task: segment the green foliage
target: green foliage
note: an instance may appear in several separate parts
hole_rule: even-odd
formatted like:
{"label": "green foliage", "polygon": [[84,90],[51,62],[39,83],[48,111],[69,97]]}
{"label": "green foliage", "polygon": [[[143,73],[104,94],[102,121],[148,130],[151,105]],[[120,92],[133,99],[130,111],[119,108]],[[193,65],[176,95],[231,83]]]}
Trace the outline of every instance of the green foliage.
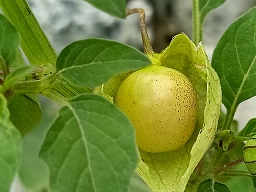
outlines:
{"label": "green foliage", "polygon": [[4,85],[3,85],[6,90],[10,89],[13,86],[17,83],[22,80],[25,80],[25,76],[32,72],[34,69],[34,67],[30,66],[24,66],[22,67],[21,67],[17,69],[5,78]]}
{"label": "green foliage", "polygon": [[16,53],[18,50],[20,39],[19,35],[15,27],[10,23],[8,21],[1,13],[0,16],[0,27],[1,25],[0,32],[0,68],[5,68],[5,65],[10,66],[15,59]]}
{"label": "green foliage", "polygon": [[[8,107],[10,111],[10,118],[12,122],[21,133],[23,135],[32,130],[39,123],[40,123],[42,116],[42,112],[40,107],[38,101],[37,95],[31,95],[33,94],[28,95],[18,94],[13,94],[9,100],[8,101]],[[19,108],[16,107],[19,106]]]}
{"label": "green foliage", "polygon": [[94,0],[84,0],[98,8],[99,9],[114,16],[121,18],[125,18],[126,16],[126,7],[125,9],[126,4],[126,0],[106,0],[102,1]]}
{"label": "green foliage", "polygon": [[208,179],[203,181],[202,181],[199,186],[197,190],[197,192],[230,192],[229,188],[224,184],[217,181],[211,180],[213,179]]}
{"label": "green foliage", "polygon": [[115,75],[144,67],[150,64],[149,60],[143,54],[128,46],[115,42],[107,40],[97,39],[89,39],[80,41],[73,43],[65,48],[61,53],[56,63],[57,71],[66,81],[78,87],[95,87],[100,85]]}
{"label": "green foliage", "polygon": [[252,97],[256,95],[256,89],[255,82],[256,78],[254,70],[256,69],[255,54],[255,43],[254,39],[255,33],[255,26],[256,8],[253,8],[238,19],[230,26],[220,40],[213,54],[212,63],[213,67],[219,75],[222,87],[223,93],[223,102],[227,109],[229,113],[234,113],[238,105],[243,101]]}
{"label": "green foliage", "polygon": [[224,3],[225,3],[226,0],[199,0],[199,5],[200,19],[202,23],[203,23],[206,16],[209,12],[215,9],[220,6]]}
{"label": "green foliage", "polygon": [[137,153],[133,128],[129,121],[115,106],[99,96],[91,94],[84,94],[71,99],[60,111],[59,116],[48,132],[40,153],[42,157],[48,164],[50,170],[52,190],[67,192],[74,191],[115,191],[125,191],[129,188],[130,178],[137,164]]}
{"label": "green foliage", "polygon": [[193,0],[193,13],[192,11],[193,17],[193,38],[194,42],[196,45],[201,41],[203,40],[203,25],[205,18],[208,13],[221,5],[226,1],[224,0]]}
{"label": "green foliage", "polygon": [[26,0],[17,0],[13,1],[5,0],[0,0],[0,6],[4,14],[9,20],[15,26],[19,33],[22,39],[21,44],[22,49],[30,63],[30,64],[35,65],[44,65],[55,64],[56,59],[57,57],[55,52],[47,38],[41,29],[28,4]]}
{"label": "green foliage", "polygon": [[249,138],[256,134],[256,118],[254,118],[250,120],[246,125],[238,134],[239,136],[243,137],[247,137]]}
{"label": "green foliage", "polygon": [[[223,35],[214,51],[211,65],[200,42],[202,38],[202,26],[208,13],[225,2],[225,0],[193,0],[194,43],[184,34],[177,35],[166,49],[159,54],[154,53],[146,55],[133,48],[114,41],[99,39],[88,39],[75,42],[69,45],[57,56],[25,0],[0,0],[0,6],[4,16],[0,14],[0,191],[9,192],[11,184],[18,172],[23,183],[33,191],[39,189],[28,183],[43,180],[45,186],[40,189],[65,192],[76,191],[80,192],[107,191],[127,192],[148,191],[148,187],[134,173],[135,169],[152,191],[162,192],[167,191],[179,192],[184,191],[230,191],[224,183],[231,187],[230,176],[246,176],[252,179],[255,186],[255,178],[249,174],[255,174],[255,161],[256,157],[255,144],[255,118],[251,119],[242,131],[238,133],[234,113],[241,102],[256,95],[255,76],[255,54],[256,8],[251,9],[234,22]],[[175,151],[159,153],[148,153],[137,149],[134,128],[129,120],[113,103],[119,85],[131,73],[150,64],[150,62],[178,70],[188,77],[196,90],[198,103],[196,128],[190,140],[182,147]],[[26,137],[39,123],[42,117],[41,105],[37,98],[40,94],[59,104],[61,108],[57,117],[46,134],[46,124],[37,127],[37,150],[33,151],[35,160],[34,164],[26,150],[34,144],[25,145],[24,161],[20,170],[23,142],[26,142]],[[119,18],[126,18],[125,0],[85,0],[99,9]],[[220,83],[223,91],[223,102],[227,109],[227,113],[222,113],[219,121],[221,98]],[[30,175],[37,173],[25,170],[38,165],[42,172],[35,177]],[[244,157],[248,172],[245,167],[234,167]],[[31,66],[24,63],[21,52],[24,52]],[[142,32],[146,49],[150,43]],[[242,142],[249,138],[247,144]],[[41,159],[37,156],[40,150]]]}
{"label": "green foliage", "polygon": [[0,191],[3,192],[9,192],[12,182],[19,168],[21,160],[22,154],[22,140],[21,136],[19,132],[14,126],[11,122],[9,116],[9,112],[7,106],[7,102],[3,95],[1,93],[0,96],[0,149],[0,168],[1,172],[0,177]]}

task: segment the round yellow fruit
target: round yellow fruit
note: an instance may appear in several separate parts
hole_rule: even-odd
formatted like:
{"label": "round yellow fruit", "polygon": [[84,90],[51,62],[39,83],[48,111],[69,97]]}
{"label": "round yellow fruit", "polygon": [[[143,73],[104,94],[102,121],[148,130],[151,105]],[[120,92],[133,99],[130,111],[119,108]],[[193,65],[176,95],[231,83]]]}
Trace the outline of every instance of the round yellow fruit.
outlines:
{"label": "round yellow fruit", "polygon": [[151,66],[141,69],[133,73],[123,81],[119,88],[115,99],[115,103],[129,118],[133,124],[136,130],[136,138],[138,147],[143,150],[149,152],[159,152],[172,151],[177,149],[184,145],[190,138],[194,130],[196,122],[196,111],[197,106],[196,93],[191,83],[187,77],[179,71],[162,66],[152,65]]}

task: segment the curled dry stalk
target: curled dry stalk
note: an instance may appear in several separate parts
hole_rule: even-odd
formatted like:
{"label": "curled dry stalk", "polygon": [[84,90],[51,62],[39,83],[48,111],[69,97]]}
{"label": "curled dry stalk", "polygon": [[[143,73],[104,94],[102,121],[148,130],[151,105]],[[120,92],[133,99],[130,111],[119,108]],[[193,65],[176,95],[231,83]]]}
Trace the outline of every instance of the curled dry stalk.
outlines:
{"label": "curled dry stalk", "polygon": [[143,43],[144,51],[146,55],[150,55],[154,53],[148,34],[146,26],[145,17],[145,11],[141,8],[132,8],[134,9],[129,9],[127,10],[127,14],[128,16],[134,14],[139,14],[140,22],[140,29]]}

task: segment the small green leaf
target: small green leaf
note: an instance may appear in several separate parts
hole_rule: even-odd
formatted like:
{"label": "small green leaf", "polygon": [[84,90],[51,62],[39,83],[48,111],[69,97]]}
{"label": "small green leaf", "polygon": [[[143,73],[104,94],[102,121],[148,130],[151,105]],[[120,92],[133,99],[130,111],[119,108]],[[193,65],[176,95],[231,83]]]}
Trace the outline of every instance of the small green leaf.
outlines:
{"label": "small green leaf", "polygon": [[256,95],[256,72],[255,74],[256,66],[256,43],[255,39],[256,31],[256,8],[253,8],[239,18],[229,27],[220,40],[217,46],[214,51],[212,61],[212,65],[218,74],[221,82],[223,94],[223,102],[229,112],[233,113],[237,107],[241,102],[250,98]]}
{"label": "small green leaf", "polygon": [[203,181],[199,184],[197,191],[198,192],[230,192],[229,188],[224,184],[217,181],[213,181],[212,179],[207,179]]}
{"label": "small green leaf", "polygon": [[251,136],[256,135],[256,118],[254,118],[250,120],[249,121],[245,126],[238,134],[239,136],[244,137],[253,137]]}
{"label": "small green leaf", "polygon": [[194,133],[188,142],[182,147],[177,150],[163,153],[148,153],[141,151],[141,160],[138,168],[138,172],[153,191],[169,192],[170,191],[184,191],[188,181],[196,166],[212,143],[217,129],[217,125],[220,112],[221,98],[221,92],[219,80],[214,70],[212,69],[202,46],[196,47],[185,34],[179,34],[172,40],[170,44],[162,53],[153,55],[151,59],[153,63],[166,66],[178,70],[187,76],[190,80],[197,93],[197,121]]}
{"label": "small green leaf", "polygon": [[3,192],[8,192],[10,191],[10,187],[17,172],[20,166],[22,154],[22,139],[20,134],[16,128],[14,126],[9,119],[9,112],[7,106],[7,102],[3,95],[1,93],[0,95],[0,168],[1,172],[0,177],[0,191]]}
{"label": "small green leaf", "polygon": [[33,71],[34,67],[32,66],[25,66],[21,67],[17,69],[13,72],[7,76],[4,82],[4,85],[5,89],[9,89],[10,88],[14,85],[19,81],[21,80],[25,80],[25,76],[29,74],[29,73]]}
{"label": "small green leaf", "polygon": [[126,16],[126,8],[125,10],[126,4],[126,0],[106,0],[102,1],[96,0],[84,0],[86,1],[94,6],[99,9],[111,15],[121,18],[125,18]]}
{"label": "small green leaf", "polygon": [[41,120],[42,116],[42,112],[38,101],[37,95],[30,95],[14,94],[8,101],[8,107],[10,111],[10,118],[13,124],[18,128],[22,135],[24,135],[28,132],[32,130]]}
{"label": "small green leaf", "polygon": [[203,24],[203,22],[207,14],[214,9],[215,9],[223,4],[226,0],[200,0],[199,3],[200,20]]}
{"label": "small green leaf", "polygon": [[150,62],[146,56],[140,52],[133,48],[113,41],[98,39],[89,39],[75,42],[65,48],[61,53],[58,59],[56,64],[58,73],[68,82],[78,87],[95,87],[100,85],[115,75],[144,67],[150,64]]}
{"label": "small green leaf", "polygon": [[16,54],[18,50],[20,42],[20,37],[15,27],[1,14],[0,15],[0,59],[0,66],[1,64],[1,59],[3,63],[4,61],[6,65],[9,66],[15,59]]}
{"label": "small green leaf", "polygon": [[130,179],[133,174],[136,167],[138,158],[136,146],[134,129],[128,119],[111,103],[100,96],[92,94],[83,94],[71,99],[67,105],[60,110],[59,116],[48,132],[40,153],[40,156],[45,160],[49,167],[50,171],[50,178],[51,186],[53,191],[70,192],[70,191],[83,192],[101,192],[112,191],[125,192],[129,189]]}

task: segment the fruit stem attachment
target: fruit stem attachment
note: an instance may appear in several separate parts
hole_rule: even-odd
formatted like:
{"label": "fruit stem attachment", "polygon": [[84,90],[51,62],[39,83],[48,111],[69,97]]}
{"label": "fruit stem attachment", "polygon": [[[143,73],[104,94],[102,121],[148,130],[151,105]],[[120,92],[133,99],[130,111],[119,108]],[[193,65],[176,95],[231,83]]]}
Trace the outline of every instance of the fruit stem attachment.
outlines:
{"label": "fruit stem attachment", "polygon": [[146,26],[145,17],[145,11],[141,8],[134,8],[132,9],[128,9],[127,12],[128,17],[129,15],[138,13],[139,14],[140,22],[140,28],[143,44],[145,54],[148,55],[153,54],[154,52],[152,47],[151,44],[148,34]]}
{"label": "fruit stem attachment", "polygon": [[239,158],[241,159],[237,159],[226,164],[225,164],[222,166],[216,169],[216,172],[219,173],[224,171],[240,163],[244,161],[244,158]]}

